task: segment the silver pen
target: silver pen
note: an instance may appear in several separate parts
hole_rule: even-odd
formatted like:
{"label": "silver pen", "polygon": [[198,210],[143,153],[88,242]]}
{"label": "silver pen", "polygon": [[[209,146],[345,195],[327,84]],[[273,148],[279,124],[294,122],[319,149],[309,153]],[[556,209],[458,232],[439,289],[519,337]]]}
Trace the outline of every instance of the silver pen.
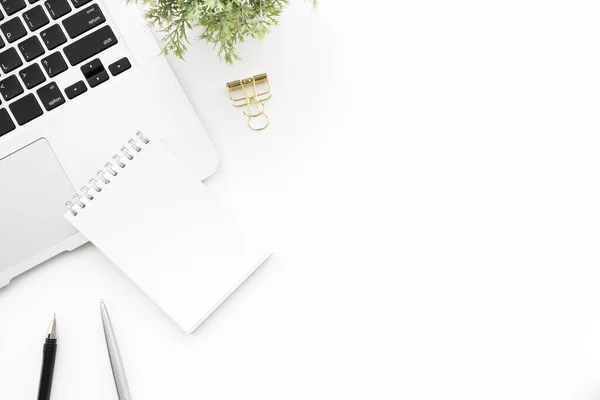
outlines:
{"label": "silver pen", "polygon": [[100,304],[101,314],[104,330],[108,352],[113,374],[119,400],[131,400],[130,392],[123,364],[117,342],[106,307],[102,299]]}

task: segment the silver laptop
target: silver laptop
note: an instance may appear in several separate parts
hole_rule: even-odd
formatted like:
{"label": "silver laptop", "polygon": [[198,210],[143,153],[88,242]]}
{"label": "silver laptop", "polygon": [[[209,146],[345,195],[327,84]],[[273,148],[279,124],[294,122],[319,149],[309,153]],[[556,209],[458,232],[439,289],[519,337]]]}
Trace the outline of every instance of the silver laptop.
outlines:
{"label": "silver laptop", "polygon": [[144,28],[146,24],[139,9],[121,0],[0,0],[0,288],[16,276],[63,251],[72,250],[85,243],[86,239],[64,220],[65,204],[127,140],[138,131],[148,132],[160,138],[201,179],[208,177],[218,167],[218,155],[165,59],[157,55],[160,49],[150,32]]}

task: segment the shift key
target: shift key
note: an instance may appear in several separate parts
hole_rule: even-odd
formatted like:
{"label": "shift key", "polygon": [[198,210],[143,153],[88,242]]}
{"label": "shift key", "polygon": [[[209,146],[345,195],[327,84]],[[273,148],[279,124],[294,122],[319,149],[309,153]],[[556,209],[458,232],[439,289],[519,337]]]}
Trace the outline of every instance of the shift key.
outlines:
{"label": "shift key", "polygon": [[65,19],[62,23],[67,33],[71,39],[75,38],[88,31],[105,22],[106,20],[100,8],[97,4],[94,4]]}
{"label": "shift key", "polygon": [[118,43],[118,41],[112,30],[109,26],[105,26],[65,47],[64,52],[70,64],[74,66],[84,61],[110,47]]}

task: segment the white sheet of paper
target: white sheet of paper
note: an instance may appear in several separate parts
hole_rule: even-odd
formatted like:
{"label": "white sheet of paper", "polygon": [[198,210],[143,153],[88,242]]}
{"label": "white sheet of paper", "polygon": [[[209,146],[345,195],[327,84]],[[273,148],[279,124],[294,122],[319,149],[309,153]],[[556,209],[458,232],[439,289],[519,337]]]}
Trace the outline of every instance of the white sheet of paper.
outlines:
{"label": "white sheet of paper", "polygon": [[84,200],[87,205],[75,216],[69,211],[64,216],[107,256],[143,291],[189,335],[272,254],[256,241],[254,235],[241,227],[219,201],[213,198],[206,187],[156,138],[146,135],[151,141],[138,152],[131,152],[134,157],[131,161],[121,157],[128,164],[122,169],[116,166],[117,176],[107,175],[111,182],[101,186],[102,192],[91,190],[94,200]]}

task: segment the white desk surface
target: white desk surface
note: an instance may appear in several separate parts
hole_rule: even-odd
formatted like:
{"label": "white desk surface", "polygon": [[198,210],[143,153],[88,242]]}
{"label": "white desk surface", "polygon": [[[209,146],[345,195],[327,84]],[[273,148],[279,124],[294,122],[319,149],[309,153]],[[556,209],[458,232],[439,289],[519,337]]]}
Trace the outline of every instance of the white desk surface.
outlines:
{"label": "white desk surface", "polygon": [[[190,338],[169,323],[92,245],[56,258],[21,276],[0,293],[0,399],[35,399],[43,334],[53,312],[58,315],[60,341],[53,400],[116,399],[102,334],[98,300],[104,297],[111,312],[135,399],[427,399],[596,400],[600,398],[600,102],[600,3],[592,1],[511,0],[500,2],[434,0],[353,4],[323,0],[317,13],[301,0],[292,3],[279,28],[261,44],[249,43],[240,48],[245,61],[232,67],[218,63],[209,45],[194,45],[186,63],[173,61],[174,68],[222,156],[222,166],[206,184],[273,239],[275,255]],[[240,111],[228,103],[224,82],[261,72],[270,73],[274,95],[266,107],[273,120],[266,132],[249,132]]]}

